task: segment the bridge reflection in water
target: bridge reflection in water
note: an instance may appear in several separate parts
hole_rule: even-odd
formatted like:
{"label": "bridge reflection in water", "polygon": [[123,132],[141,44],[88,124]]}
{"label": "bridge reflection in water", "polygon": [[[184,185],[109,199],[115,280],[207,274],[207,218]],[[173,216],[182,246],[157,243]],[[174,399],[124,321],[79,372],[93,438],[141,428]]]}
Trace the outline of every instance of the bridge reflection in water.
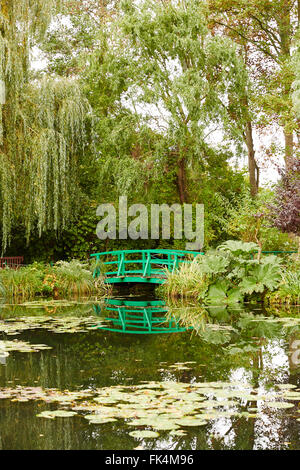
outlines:
{"label": "bridge reflection in water", "polygon": [[161,300],[148,301],[115,299],[105,299],[104,304],[94,304],[93,307],[96,314],[100,316],[104,323],[96,327],[98,329],[123,333],[136,334],[152,334],[186,332],[188,328],[180,326],[178,320],[171,316],[167,315],[166,303]]}

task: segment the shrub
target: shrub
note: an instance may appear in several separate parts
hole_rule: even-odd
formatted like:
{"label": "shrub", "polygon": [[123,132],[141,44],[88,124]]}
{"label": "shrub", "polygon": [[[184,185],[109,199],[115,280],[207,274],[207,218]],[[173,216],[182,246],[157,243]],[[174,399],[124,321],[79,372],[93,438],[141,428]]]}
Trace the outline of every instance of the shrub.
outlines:
{"label": "shrub", "polygon": [[164,294],[168,297],[188,297],[214,304],[230,304],[240,302],[244,300],[262,300],[267,292],[275,290],[282,280],[281,273],[283,269],[282,260],[274,255],[264,256],[260,259],[254,259],[253,255],[259,246],[252,242],[243,242],[230,240],[220,245],[217,250],[212,250],[203,256],[199,255],[191,263],[184,263],[177,271],[167,274],[167,280],[163,288]]}
{"label": "shrub", "polygon": [[247,191],[240,197],[236,198],[235,203],[230,205],[226,219],[223,222],[224,230],[230,237],[247,242],[256,242],[256,234],[262,245],[262,249],[266,251],[272,251],[276,250],[287,251],[297,249],[297,242],[295,237],[291,237],[288,233],[282,233],[277,227],[271,227],[270,223],[264,218],[261,220],[254,216],[266,212],[266,204],[270,204],[273,198],[273,194],[270,190],[262,189],[254,200]]}

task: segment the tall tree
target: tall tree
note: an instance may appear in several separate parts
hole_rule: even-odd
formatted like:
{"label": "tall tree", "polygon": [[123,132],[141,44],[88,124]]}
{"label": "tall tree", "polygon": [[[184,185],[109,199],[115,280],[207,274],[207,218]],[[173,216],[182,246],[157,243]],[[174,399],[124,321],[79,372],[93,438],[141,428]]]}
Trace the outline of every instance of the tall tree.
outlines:
{"label": "tall tree", "polygon": [[117,20],[102,28],[101,36],[99,40],[100,48],[93,54],[88,79],[96,91],[106,86],[107,93],[101,97],[116,95],[116,102],[107,110],[110,116],[117,106],[123,110],[123,116],[134,121],[148,136],[151,130],[155,136],[152,164],[163,169],[174,167],[179,201],[184,203],[189,201],[187,182],[188,173],[198,164],[200,174],[207,172],[214,163],[216,158],[208,149],[213,146],[211,136],[212,131],[217,130],[228,138],[229,136],[238,142],[240,136],[232,124],[232,120],[225,103],[231,95],[237,104],[247,83],[247,76],[244,66],[237,53],[234,44],[227,38],[211,35],[207,26],[207,9],[200,0],[159,2],[152,0],[147,0],[136,4],[132,1],[121,2],[122,12]]}
{"label": "tall tree", "polygon": [[40,42],[51,20],[62,5],[63,0],[2,0],[0,8],[0,75],[3,100],[0,112],[0,211],[2,221],[2,246],[4,251],[9,241],[13,224],[17,223],[24,225],[28,237],[33,229],[37,226],[40,234],[45,230],[50,228],[56,230],[63,228],[67,223],[74,209],[75,191],[69,181],[76,182],[76,169],[78,165],[79,147],[83,145],[85,120],[89,107],[86,100],[82,98],[79,88],[75,82],[66,80],[62,81],[53,80],[32,81],[30,66],[30,55],[32,46]]}
{"label": "tall tree", "polygon": [[93,50],[97,43],[97,33],[104,23],[110,21],[116,15],[118,0],[65,0],[60,16],[56,19],[55,24],[46,33],[40,47],[47,59],[46,71],[64,76],[73,76],[80,75],[86,64],[88,56]]}
{"label": "tall tree", "polygon": [[256,122],[262,124],[268,124],[272,121],[276,122],[283,128],[284,144],[284,155],[287,167],[294,156],[294,132],[298,130],[299,124],[293,112],[291,100],[293,82],[295,77],[293,68],[291,64],[292,44],[296,36],[299,25],[299,0],[280,0],[276,1],[268,0],[209,0],[214,23],[239,43],[247,46],[249,51],[249,58],[248,63],[256,83],[257,90],[256,97],[256,109],[259,116]]}

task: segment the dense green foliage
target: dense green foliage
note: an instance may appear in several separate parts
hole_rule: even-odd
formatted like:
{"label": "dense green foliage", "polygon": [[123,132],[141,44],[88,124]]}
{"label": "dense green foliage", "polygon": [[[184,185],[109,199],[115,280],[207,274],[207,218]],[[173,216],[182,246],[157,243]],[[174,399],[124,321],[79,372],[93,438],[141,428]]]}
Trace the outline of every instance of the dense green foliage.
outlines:
{"label": "dense green foliage", "polygon": [[163,296],[170,298],[174,297],[193,298],[206,304],[217,305],[230,305],[245,301],[265,301],[271,303],[285,303],[298,304],[300,299],[299,262],[292,257],[282,258],[273,254],[258,256],[259,246],[255,243],[230,240],[218,246],[216,250],[211,250],[204,255],[198,255],[191,263],[184,263],[175,273],[169,273],[165,284],[160,288]]}
{"label": "dense green foliage", "polygon": [[69,222],[78,202],[77,173],[83,149],[86,145],[86,118],[90,108],[77,83],[66,78],[58,80],[54,77],[44,77],[35,81],[30,69],[30,57],[32,46],[41,40],[54,15],[62,2],[58,0],[41,0],[34,2],[27,0],[5,0],[1,2],[0,15],[0,77],[4,95],[0,111],[0,210],[2,222],[2,247],[4,251],[11,240],[12,229],[19,224],[28,239],[34,230],[40,235],[47,230],[61,232]]}

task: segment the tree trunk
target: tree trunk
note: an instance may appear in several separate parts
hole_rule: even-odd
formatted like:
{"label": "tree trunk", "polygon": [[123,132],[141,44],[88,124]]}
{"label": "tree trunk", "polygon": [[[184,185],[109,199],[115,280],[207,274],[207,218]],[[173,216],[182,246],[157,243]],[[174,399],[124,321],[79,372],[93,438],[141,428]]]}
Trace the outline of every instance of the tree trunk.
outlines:
{"label": "tree trunk", "polygon": [[293,134],[288,133],[285,131],[284,130],[285,149],[285,164],[286,168],[288,168],[293,158]]}
{"label": "tree trunk", "polygon": [[255,153],[253,139],[253,135],[251,121],[246,122],[245,137],[245,141],[247,146],[248,152],[248,168],[249,172],[250,188],[251,196],[254,197],[257,195],[259,182],[259,169],[256,163],[255,157]]}
{"label": "tree trunk", "polygon": [[[277,19],[278,30],[280,39],[280,58],[282,62],[290,59],[291,53],[291,49],[292,27],[291,19],[290,2],[289,0],[283,0],[281,13]],[[293,156],[293,134],[284,129],[285,153],[285,165],[287,169]],[[291,94],[291,84],[288,80],[284,83],[283,92],[288,102]],[[299,7],[299,3],[297,9],[297,11]],[[299,11],[296,12],[299,14]]]}
{"label": "tree trunk", "polygon": [[186,178],[185,159],[183,156],[178,162],[177,184],[179,193],[180,203],[183,204],[188,202],[187,185]]}

